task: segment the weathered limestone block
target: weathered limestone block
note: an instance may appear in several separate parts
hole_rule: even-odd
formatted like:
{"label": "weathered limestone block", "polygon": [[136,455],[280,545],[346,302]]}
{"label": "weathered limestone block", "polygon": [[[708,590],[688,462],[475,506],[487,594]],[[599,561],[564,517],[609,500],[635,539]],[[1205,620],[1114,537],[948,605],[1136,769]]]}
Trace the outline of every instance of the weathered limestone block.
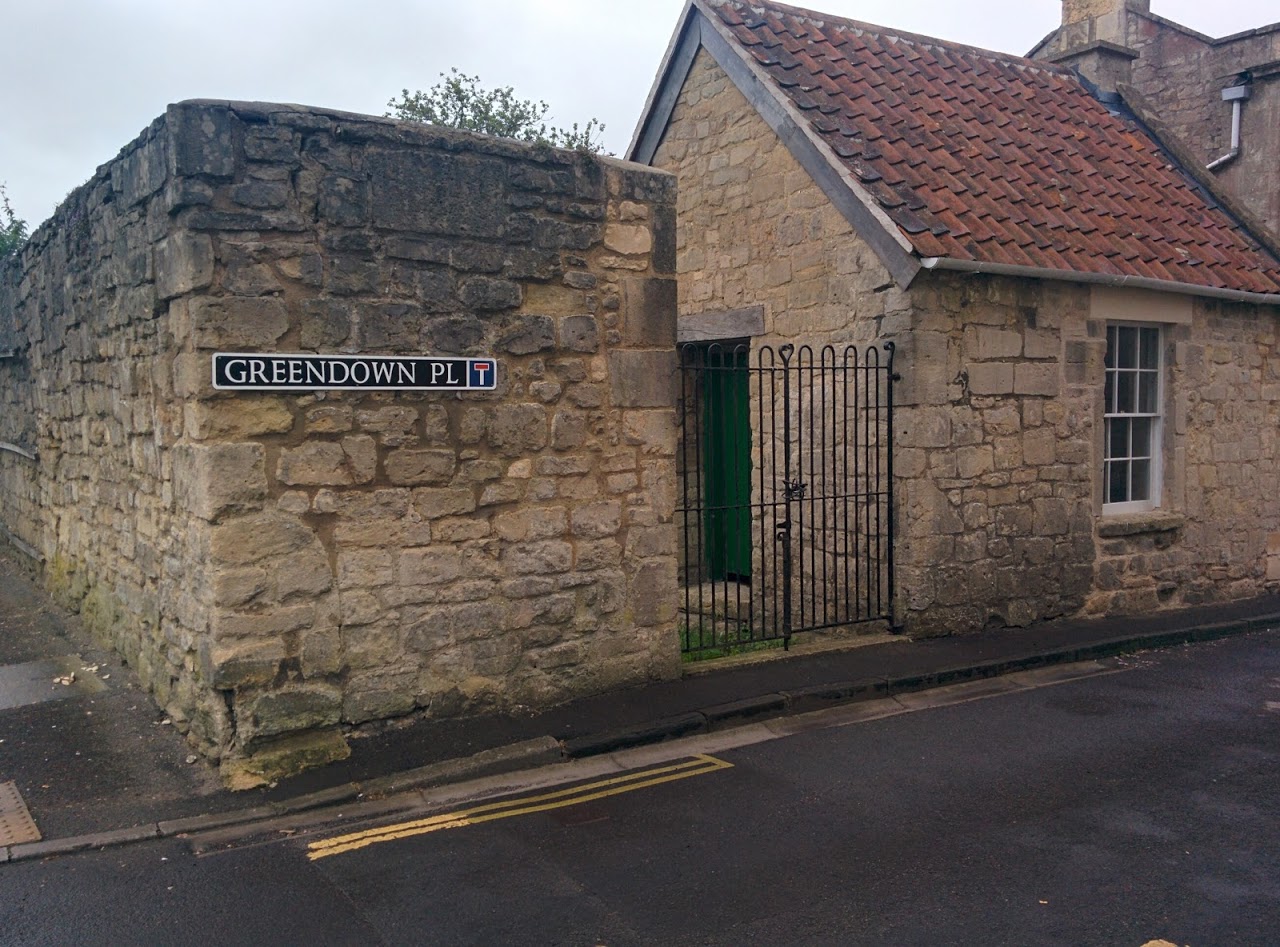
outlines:
{"label": "weathered limestone block", "polygon": [[214,639],[219,642],[233,639],[278,637],[310,626],[315,620],[315,608],[310,603],[285,607],[276,607],[268,611],[250,612],[216,611],[211,619],[210,630]]}
{"label": "weathered limestone block", "polygon": [[242,722],[242,736],[246,743],[286,733],[336,725],[340,721],[342,702],[342,690],[336,686],[321,684],[295,685],[285,690],[255,694],[242,700],[238,699],[237,720]]}
{"label": "weathered limestone block", "polygon": [[519,542],[560,537],[568,532],[568,517],[564,507],[529,507],[499,514],[493,518],[493,530],[500,538],[509,542]]}
{"label": "weathered limestone block", "polygon": [[678,373],[677,355],[673,350],[635,351],[622,350],[611,353],[609,357],[609,368],[612,403],[616,406],[628,408],[667,407],[675,404]]}
{"label": "weathered limestone block", "polygon": [[275,475],[279,481],[288,485],[317,486],[348,486],[372,481],[376,471],[376,444],[369,436],[352,436],[340,442],[316,441],[307,442],[296,448],[288,448],[281,450]]}
{"label": "weathered limestone block", "polygon": [[379,670],[352,674],[344,690],[342,719],[349,723],[359,723],[369,720],[398,716],[414,710],[417,672],[411,669],[398,670]]}
{"label": "weathered limestone block", "polygon": [[300,338],[301,345],[304,349],[316,351],[323,354],[336,348],[348,340],[352,330],[351,311],[349,305],[339,300],[329,299],[312,299],[304,302]]}
{"label": "weathered limestone block", "polygon": [[614,535],[620,530],[622,522],[622,507],[620,502],[613,500],[577,505],[572,509],[570,517],[572,534],[577,537],[592,539],[599,539]]}
{"label": "weathered limestone block", "polygon": [[541,575],[567,572],[572,567],[573,557],[573,548],[570,543],[558,541],[542,541],[509,547],[503,551],[502,558],[512,575]]}
{"label": "weathered limestone block", "polygon": [[641,411],[631,410],[623,413],[623,431],[624,443],[640,448],[644,454],[671,457],[676,454],[677,434],[676,419],[673,411]]}
{"label": "weathered limestone block", "polygon": [[277,558],[271,564],[276,580],[277,595],[282,601],[294,595],[313,597],[329,590],[333,584],[333,576],[328,556],[322,544],[317,540],[301,550]]}
{"label": "weathered limestone block", "polygon": [[282,398],[259,394],[241,394],[234,398],[184,404],[184,430],[187,436],[195,440],[242,440],[268,434],[288,433],[294,426],[294,417]]}
{"label": "weathered limestone block", "polygon": [[453,478],[457,463],[457,456],[452,450],[421,450],[402,449],[389,452],[384,461],[386,474],[391,483],[401,485],[441,485],[449,483]]}
{"label": "weathered limestone block", "polygon": [[272,577],[265,569],[258,567],[230,568],[218,570],[211,580],[214,600],[224,607],[235,608],[249,604],[272,589]]}
{"label": "weathered limestone block", "polygon": [[416,548],[405,550],[399,557],[398,574],[399,582],[404,585],[435,585],[453,581],[463,574],[463,558],[461,550],[454,548]]}
{"label": "weathered limestone block", "polygon": [[1041,428],[1024,433],[1022,440],[1022,453],[1024,462],[1030,465],[1039,466],[1047,466],[1055,463],[1056,459],[1057,436],[1052,430]]}
{"label": "weathered limestone block", "polygon": [[149,141],[133,149],[119,161],[111,166],[110,177],[113,189],[120,194],[122,207],[128,208],[156,194],[165,184],[168,177],[168,146],[165,138],[161,137]]}
{"label": "weathered limestone block", "polygon": [[957,452],[958,475],[962,478],[971,479],[992,471],[994,463],[992,449],[988,446],[961,447]]}
{"label": "weathered limestone block", "polygon": [[235,153],[233,127],[236,123],[229,109],[205,107],[185,103],[170,106],[166,113],[166,120],[171,137],[169,143],[172,172],[178,175],[204,175],[212,177],[229,177],[235,172]]}
{"label": "weathered limestone block", "polygon": [[644,627],[670,624],[676,619],[677,601],[676,561],[674,557],[664,557],[628,564],[628,596],[632,604],[632,618],[637,626]]}
{"label": "weathered limestone block", "polygon": [[497,341],[496,346],[499,351],[514,355],[527,355],[544,351],[552,351],[555,347],[555,320],[549,315],[519,315],[509,323]]}
{"label": "weathered limestone block", "polygon": [[990,362],[988,363],[971,363],[967,368],[970,391],[978,395],[996,395],[1013,393],[1015,368],[1012,363]]}
{"label": "weathered limestone block", "polygon": [[1059,370],[1057,364],[1027,363],[1015,365],[1013,390],[1016,394],[1025,395],[1052,396],[1057,395],[1059,390]]}
{"label": "weathered limestone block", "polygon": [[269,511],[222,521],[210,527],[210,553],[214,562],[233,566],[250,564],[266,558],[282,556],[303,549],[315,541],[314,532],[295,518],[273,511]]}
{"label": "weathered limestone block", "polygon": [[610,224],[605,228],[604,245],[615,252],[627,255],[648,254],[653,247],[653,236],[649,227],[643,224],[631,224],[619,222]]}
{"label": "weathered limestone block", "polygon": [[354,414],[351,406],[339,405],[324,405],[307,410],[306,418],[306,429],[308,434],[342,433],[352,430]]}
{"label": "weathered limestone block", "polygon": [[476,501],[474,491],[468,488],[420,488],[412,490],[413,508],[418,514],[428,520],[443,517],[456,516],[472,513],[476,508]]}
{"label": "weathered limestone block", "polygon": [[224,514],[261,509],[267,494],[264,448],[260,444],[233,443],[210,445],[194,445],[175,450],[175,473],[180,485],[180,493],[195,515],[207,520],[213,520]]}
{"label": "weathered limestone block", "polygon": [[510,605],[501,601],[479,601],[457,604],[423,606],[406,619],[406,644],[413,653],[428,653],[445,643],[455,643],[496,637],[508,627]]}
{"label": "weathered limestone block", "polygon": [[473,155],[399,150],[373,153],[367,162],[373,225],[382,229],[418,233],[497,238],[507,226],[507,212],[502,202],[491,199],[491,195],[504,193],[506,173],[503,163],[497,159]]}
{"label": "weathered limestone block", "polygon": [[337,516],[333,534],[334,541],[338,544],[360,546],[407,546],[428,544],[431,540],[430,523],[410,507],[410,492],[406,489],[380,489],[370,493],[339,493],[331,509]]}
{"label": "weathered limestone block", "polygon": [[1023,333],[1016,331],[988,326],[972,325],[965,328],[964,339],[966,354],[971,358],[982,360],[991,360],[1020,357],[1023,353]]}
{"label": "weathered limestone block", "polygon": [[319,183],[317,208],[321,218],[327,222],[339,226],[360,226],[365,222],[368,214],[368,187],[366,182],[335,174],[326,175]]}
{"label": "weathered limestone block", "polygon": [[586,415],[579,412],[567,411],[560,411],[553,416],[551,446],[557,450],[571,450],[583,446],[587,441],[590,435],[590,419]]}
{"label": "weathered limestone block", "polygon": [[519,307],[522,301],[522,290],[519,284],[510,280],[476,276],[463,282],[459,290],[459,296],[463,304],[471,310],[481,312],[504,310]]}
{"label": "weathered limestone block", "polygon": [[210,640],[202,641],[200,653],[203,677],[216,689],[224,690],[263,685],[273,681],[287,655],[283,641],[277,637],[247,639],[236,639],[214,642]]}
{"label": "weathered limestone block", "polygon": [[395,579],[395,557],[391,551],[379,549],[341,549],[338,555],[338,577],[340,590],[377,588],[391,584]]}
{"label": "weathered limestone block", "polygon": [[532,404],[499,404],[493,410],[487,432],[490,445],[506,456],[517,456],[541,450],[548,444],[547,413],[545,406]]}
{"label": "weathered limestone block", "polygon": [[196,297],[189,302],[189,311],[193,335],[198,348],[243,351],[269,350],[289,329],[289,318],[285,303],[275,298],[239,297]]}
{"label": "weathered limestone block", "polygon": [[156,286],[157,298],[162,301],[209,286],[213,279],[214,262],[212,240],[208,235],[179,232],[169,236],[156,245],[155,253]]}
{"label": "weathered limestone block", "polygon": [[599,332],[596,318],[589,315],[571,315],[559,319],[559,334],[561,346],[575,352],[594,353],[599,349]]}

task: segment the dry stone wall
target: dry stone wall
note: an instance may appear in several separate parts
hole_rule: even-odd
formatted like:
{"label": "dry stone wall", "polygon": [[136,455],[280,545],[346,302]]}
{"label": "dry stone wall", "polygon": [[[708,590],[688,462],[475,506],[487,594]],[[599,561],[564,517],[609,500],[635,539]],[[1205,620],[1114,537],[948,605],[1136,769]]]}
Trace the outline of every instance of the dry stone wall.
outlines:
{"label": "dry stone wall", "polygon": [[[151,667],[147,682],[206,753],[231,757],[289,746],[291,736],[416,710],[438,715],[535,705],[677,672],[673,506],[674,179],[666,174],[601,158],[402,123],[290,106],[192,101],[176,106],[71,200],[88,215],[75,267],[67,256],[76,223],[66,208],[37,234],[4,292],[24,357],[0,364],[19,417],[35,419],[41,459],[34,469],[1,459],[7,526],[45,554],[70,600],[109,599],[118,638],[147,628],[125,654]],[[226,392],[211,388],[213,352],[495,355],[500,367],[496,392]],[[303,738],[300,753],[342,752]]]}

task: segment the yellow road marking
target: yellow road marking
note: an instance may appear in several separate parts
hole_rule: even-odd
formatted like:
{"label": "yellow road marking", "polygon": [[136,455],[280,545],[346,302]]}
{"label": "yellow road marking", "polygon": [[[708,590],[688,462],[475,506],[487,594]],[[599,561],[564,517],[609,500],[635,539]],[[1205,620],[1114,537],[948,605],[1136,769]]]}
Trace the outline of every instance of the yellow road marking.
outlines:
{"label": "yellow road marking", "polygon": [[699,755],[684,762],[640,771],[530,797],[524,797],[492,803],[412,821],[338,836],[308,844],[308,860],[313,860],[360,849],[378,843],[411,837],[445,829],[450,829],[571,806],[590,801],[732,767],[731,763],[706,755]]}

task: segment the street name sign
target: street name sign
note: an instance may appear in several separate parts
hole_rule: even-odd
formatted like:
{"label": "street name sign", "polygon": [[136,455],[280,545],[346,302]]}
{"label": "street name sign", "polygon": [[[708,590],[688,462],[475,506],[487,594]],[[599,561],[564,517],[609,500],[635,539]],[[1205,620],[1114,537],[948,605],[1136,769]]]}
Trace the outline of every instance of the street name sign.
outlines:
{"label": "street name sign", "polygon": [[422,390],[447,391],[492,390],[496,387],[497,363],[494,358],[472,358],[291,354],[217,353],[212,356],[214,389],[252,391],[374,390]]}

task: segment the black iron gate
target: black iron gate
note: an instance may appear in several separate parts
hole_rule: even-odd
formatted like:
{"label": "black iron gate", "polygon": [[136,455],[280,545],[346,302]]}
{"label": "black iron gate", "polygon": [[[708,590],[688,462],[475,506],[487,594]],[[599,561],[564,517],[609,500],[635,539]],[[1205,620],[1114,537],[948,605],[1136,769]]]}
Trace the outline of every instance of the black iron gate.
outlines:
{"label": "black iron gate", "polygon": [[893,345],[859,348],[762,346],[753,353],[746,342],[681,345],[681,378],[678,519],[683,527],[681,645],[684,652],[730,651],[759,642],[788,641],[793,633],[893,618],[892,428],[893,418]]}

